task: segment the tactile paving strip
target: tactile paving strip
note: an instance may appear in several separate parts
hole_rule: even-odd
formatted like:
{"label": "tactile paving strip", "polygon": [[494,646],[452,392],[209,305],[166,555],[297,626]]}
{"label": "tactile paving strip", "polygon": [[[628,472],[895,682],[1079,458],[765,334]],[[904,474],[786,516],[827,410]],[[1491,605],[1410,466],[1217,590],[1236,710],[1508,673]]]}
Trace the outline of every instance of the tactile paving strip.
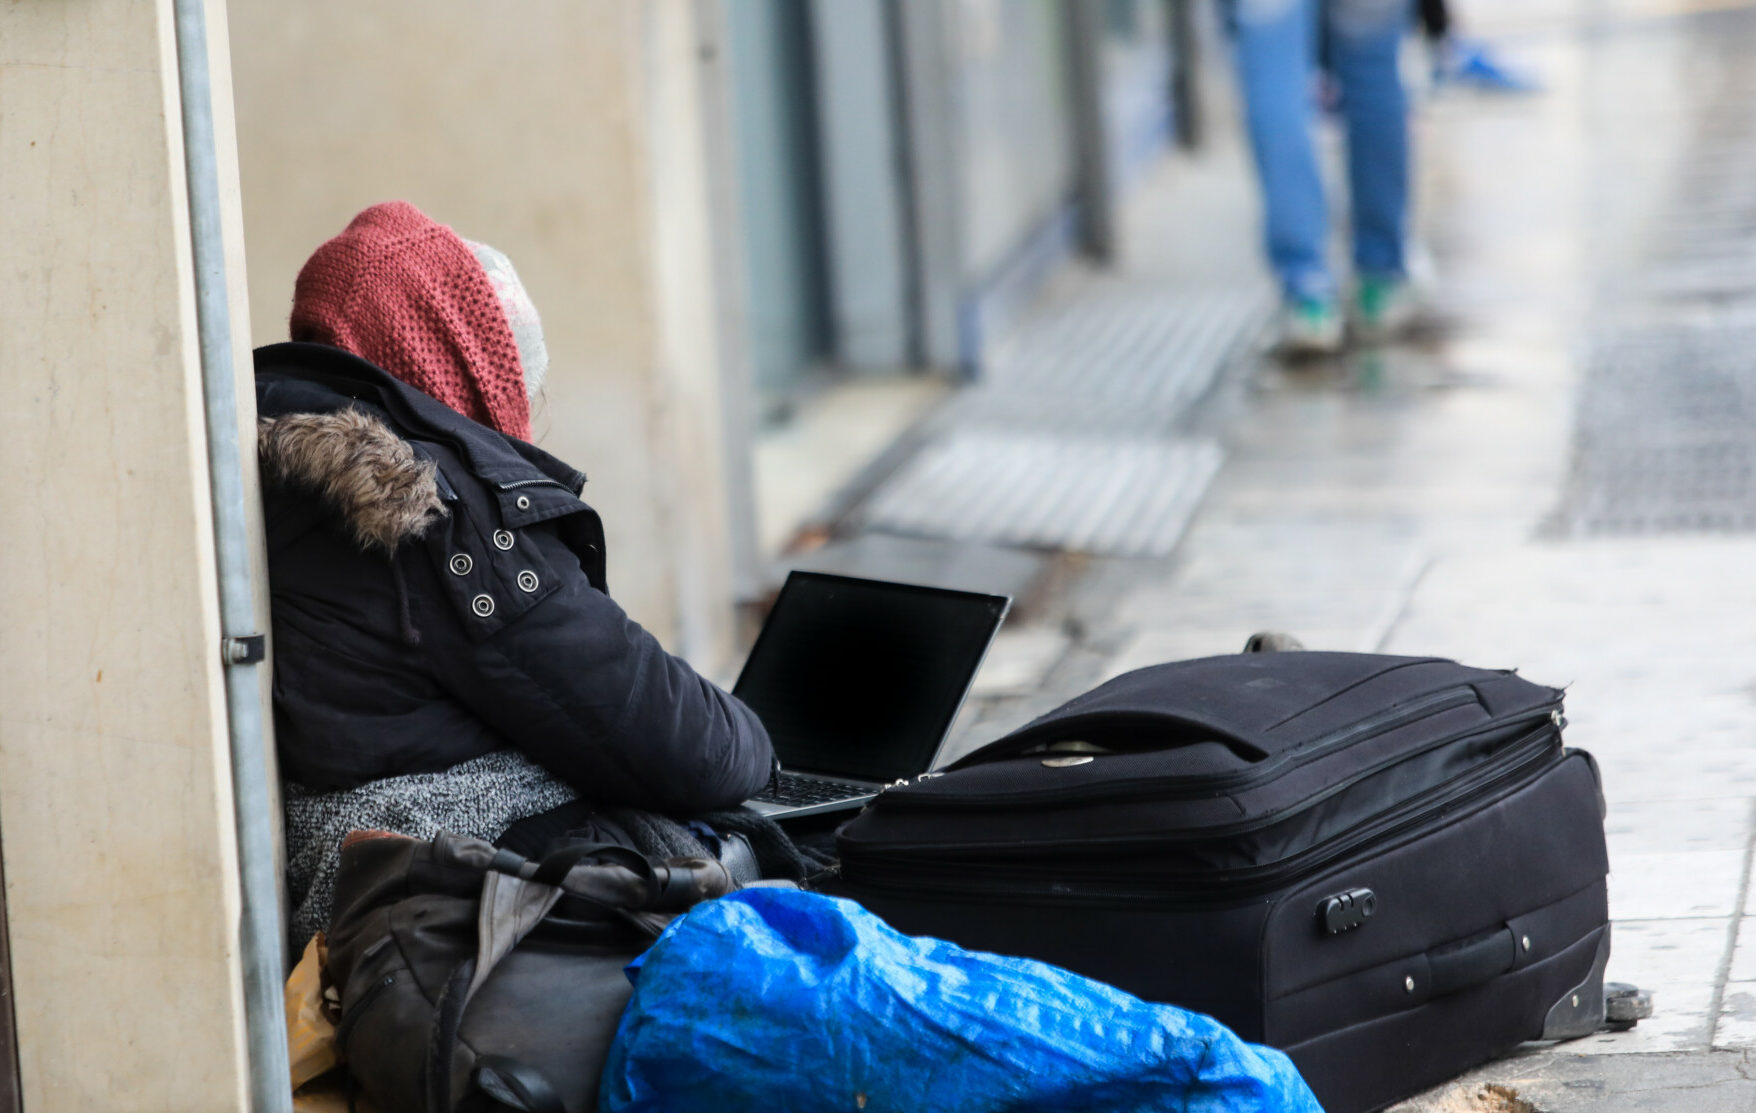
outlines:
{"label": "tactile paving strip", "polygon": [[1173,430],[1225,366],[1258,337],[1272,310],[1273,300],[1263,288],[1193,293],[1170,286],[1101,276],[1079,285],[1036,313],[1000,348],[980,383],[963,391],[935,420],[921,449],[868,500],[858,517],[867,529],[943,539],[1122,556],[1164,556],[1174,548],[1219,468],[1223,452],[1212,440],[1179,438]]}
{"label": "tactile paving strip", "polygon": [[1564,534],[1616,534],[1694,531],[1741,531],[1756,528],[1756,324],[1657,325],[1601,339],[1590,356],[1578,406],[1572,469],[1564,499],[1552,525]]}
{"label": "tactile paving strip", "polygon": [[946,425],[1164,434],[1211,385],[1220,369],[1261,332],[1273,308],[1265,289],[1185,292],[1161,284],[1101,279],[1088,283],[1027,319],[998,351],[980,383],[963,392],[945,414]]}
{"label": "tactile paving strip", "polygon": [[1577,406],[1572,465],[1561,503],[1548,525],[1562,536],[1756,530],[1756,194],[1748,185],[1756,164],[1756,78],[1739,57],[1716,68],[1710,56],[1697,69],[1715,83],[1715,92],[1693,125],[1692,145],[1664,202],[1648,226],[1647,248],[1599,314],[1609,324],[1591,338]]}
{"label": "tactile paving strip", "polygon": [[865,509],[868,528],[953,539],[1124,556],[1165,556],[1174,548],[1221,464],[1222,453],[1214,442],[1153,437],[1083,437],[1060,434],[971,429],[955,431],[929,444],[906,464]]}

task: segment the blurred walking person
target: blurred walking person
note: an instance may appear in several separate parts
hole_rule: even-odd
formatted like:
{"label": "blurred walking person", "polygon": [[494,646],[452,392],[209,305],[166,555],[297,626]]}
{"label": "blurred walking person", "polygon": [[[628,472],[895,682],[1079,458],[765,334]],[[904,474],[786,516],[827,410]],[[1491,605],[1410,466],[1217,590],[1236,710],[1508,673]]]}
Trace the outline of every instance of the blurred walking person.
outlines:
{"label": "blurred walking person", "polygon": [[[1358,340],[1382,341],[1406,324],[1413,308],[1405,255],[1411,179],[1408,104],[1399,69],[1399,50],[1412,20],[1412,0],[1226,0],[1248,132],[1265,202],[1267,255],[1284,297],[1280,350],[1294,356],[1339,352],[1349,327]],[[1313,133],[1317,112],[1318,49],[1320,40],[1339,95],[1339,111],[1346,130],[1353,274],[1345,319],[1341,286],[1328,259],[1329,216]]]}

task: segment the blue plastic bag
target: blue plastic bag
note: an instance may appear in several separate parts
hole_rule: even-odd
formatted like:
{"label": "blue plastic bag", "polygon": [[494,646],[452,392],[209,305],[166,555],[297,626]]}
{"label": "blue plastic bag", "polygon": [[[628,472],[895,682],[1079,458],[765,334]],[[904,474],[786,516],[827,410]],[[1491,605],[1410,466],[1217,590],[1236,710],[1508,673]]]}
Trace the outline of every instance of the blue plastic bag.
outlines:
{"label": "blue plastic bag", "polygon": [[1201,1113],[1322,1113],[1314,1097],[1282,1052],[1244,1043],[1212,1018],[1140,999],[1045,963],[974,952],[935,939],[903,937],[852,902],[796,891],[754,888],[702,905],[678,921],[628,970],[635,987],[603,1075],[598,1103],[605,1113],[820,1113],[841,1110],[870,1113],[1103,1111]]}

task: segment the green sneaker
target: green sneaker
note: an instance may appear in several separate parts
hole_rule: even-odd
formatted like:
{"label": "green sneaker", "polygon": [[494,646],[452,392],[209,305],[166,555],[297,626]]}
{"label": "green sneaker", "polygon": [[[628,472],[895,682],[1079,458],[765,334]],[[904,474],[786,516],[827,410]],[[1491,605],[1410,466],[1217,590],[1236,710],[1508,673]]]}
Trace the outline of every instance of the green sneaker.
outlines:
{"label": "green sneaker", "polygon": [[1418,300],[1408,280],[1402,277],[1364,276],[1360,280],[1355,294],[1353,328],[1357,337],[1364,343],[1383,343],[1398,337],[1412,325],[1418,310]]}
{"label": "green sneaker", "polygon": [[1281,356],[1294,358],[1334,355],[1341,351],[1344,339],[1344,324],[1335,301],[1325,298],[1301,297],[1291,299],[1283,306],[1276,349]]}

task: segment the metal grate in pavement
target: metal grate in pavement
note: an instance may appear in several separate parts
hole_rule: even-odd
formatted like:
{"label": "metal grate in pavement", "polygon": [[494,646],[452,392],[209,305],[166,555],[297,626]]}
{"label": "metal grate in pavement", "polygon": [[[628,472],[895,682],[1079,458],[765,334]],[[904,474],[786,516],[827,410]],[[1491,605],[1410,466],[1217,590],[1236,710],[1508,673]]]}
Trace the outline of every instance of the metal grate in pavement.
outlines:
{"label": "metal grate in pavement", "polygon": [[1129,556],[1164,556],[1173,549],[1222,462],[1221,449],[1209,440],[1177,440],[1172,431],[1225,367],[1260,334],[1274,305],[1265,287],[1193,292],[1168,284],[1095,275],[1036,309],[996,351],[980,383],[964,390],[933,419],[922,447],[856,513],[858,524],[873,530],[951,540]]}
{"label": "metal grate in pavement", "polygon": [[1589,357],[1577,413],[1573,463],[1562,504],[1551,522],[1553,531],[1568,535],[1756,530],[1756,327],[1745,318],[1741,322],[1653,325],[1635,332],[1616,332],[1601,338]]}
{"label": "metal grate in pavement", "polygon": [[1572,465],[1560,506],[1548,522],[1552,532],[1568,535],[1756,530],[1756,261],[1756,197],[1747,184],[1756,165],[1756,81],[1741,55],[1741,37],[1704,50],[1693,73],[1712,87],[1689,122],[1691,140],[1668,195],[1648,226],[1648,247],[1637,266],[1606,288],[1605,326],[1591,340],[1576,409]]}
{"label": "metal grate in pavement", "polygon": [[1668,301],[1702,302],[1732,304],[1756,300],[1756,237],[1745,236],[1745,245],[1751,256],[1738,259],[1696,259],[1655,266],[1641,279],[1638,292],[1652,298]]}
{"label": "metal grate in pavement", "polygon": [[1220,447],[1207,440],[1180,441],[1157,437],[1085,437],[1051,433],[963,429],[928,443],[867,506],[863,515],[868,528],[962,540],[1129,556],[1165,556],[1173,549],[1220,466]]}
{"label": "metal grate in pavement", "polygon": [[1022,324],[997,353],[981,382],[963,393],[945,413],[946,426],[1149,434],[1164,433],[1210,387],[1221,368],[1260,333],[1273,302],[1262,289],[1189,293],[1160,284],[1099,279],[1056,301]]}

